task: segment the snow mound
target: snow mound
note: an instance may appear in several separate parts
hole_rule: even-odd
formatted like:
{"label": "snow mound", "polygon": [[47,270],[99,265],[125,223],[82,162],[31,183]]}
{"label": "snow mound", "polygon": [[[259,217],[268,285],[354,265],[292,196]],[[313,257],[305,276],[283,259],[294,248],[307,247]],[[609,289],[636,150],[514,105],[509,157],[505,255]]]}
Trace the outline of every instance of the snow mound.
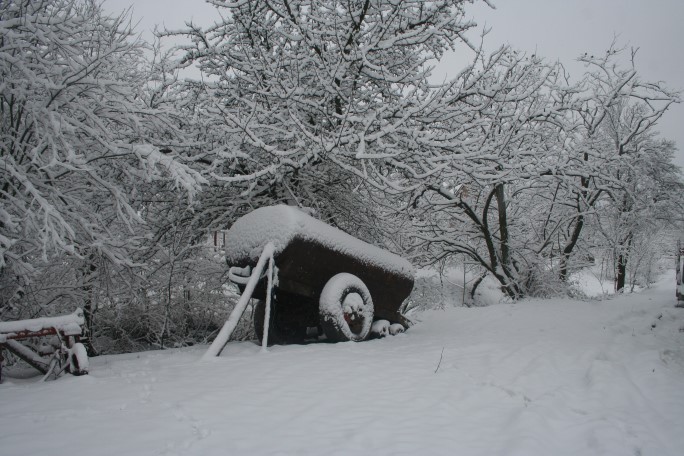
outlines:
{"label": "snow mound", "polygon": [[356,258],[367,264],[371,264],[389,272],[413,279],[414,269],[408,261],[390,252],[362,241],[309,215],[294,207],[282,205],[276,205],[257,209],[237,220],[226,235],[226,260],[231,265],[237,265],[246,261],[255,262],[259,257],[265,245],[269,242],[274,244],[276,256],[286,248],[290,242],[296,238],[315,242],[342,254]]}
{"label": "snow mound", "polygon": [[383,338],[389,335],[391,325],[389,321],[385,320],[378,320],[373,323],[371,330],[371,335],[375,338]]}
{"label": "snow mound", "polygon": [[389,334],[393,336],[399,334],[404,333],[405,329],[403,325],[398,323],[394,323],[389,326]]}

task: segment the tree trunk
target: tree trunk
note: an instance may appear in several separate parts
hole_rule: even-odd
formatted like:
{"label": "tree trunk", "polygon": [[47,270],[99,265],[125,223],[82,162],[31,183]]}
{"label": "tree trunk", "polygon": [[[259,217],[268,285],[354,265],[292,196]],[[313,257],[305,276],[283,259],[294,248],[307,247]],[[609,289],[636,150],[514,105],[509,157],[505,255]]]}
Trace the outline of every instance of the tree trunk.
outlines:
{"label": "tree trunk", "polygon": [[621,253],[618,257],[617,263],[616,286],[616,291],[619,293],[623,291],[625,284],[626,277],[627,255]]}
{"label": "tree trunk", "polygon": [[559,279],[563,282],[567,280],[568,274],[569,259],[579,239],[581,231],[582,231],[584,222],[584,215],[579,215],[576,220],[574,228],[569,241],[564,248],[560,258],[560,266]]}
{"label": "tree trunk", "polygon": [[88,357],[94,357],[99,354],[92,344],[93,320],[94,309],[93,298],[93,283],[97,269],[96,261],[96,256],[92,253],[87,256],[88,259],[83,271],[84,282],[83,289],[84,302],[83,304],[84,320],[83,333],[80,342],[85,346]]}
{"label": "tree trunk", "polygon": [[[586,199],[588,186],[589,186],[589,179],[582,177],[580,181],[582,189],[581,194],[577,195],[576,204],[576,209],[578,214],[576,218],[572,233],[561,254],[560,259],[560,264],[559,279],[563,282],[567,281],[568,273],[569,260],[573,251],[579,240],[584,224],[585,219],[582,210],[582,200]],[[584,154],[584,160],[588,162],[588,155]]]}
{"label": "tree trunk", "polygon": [[495,192],[497,203],[498,215],[500,236],[501,240],[500,244],[501,258],[502,266],[507,273],[507,275],[511,275],[508,272],[511,267],[509,243],[509,236],[504,188],[503,184],[498,184],[495,189],[496,193]]}
{"label": "tree trunk", "polygon": [[617,272],[615,281],[616,285],[616,292],[620,293],[624,290],[627,274],[627,264],[633,236],[632,233],[629,233],[626,240],[620,244],[620,248],[618,257],[617,262]]}
{"label": "tree trunk", "polygon": [[519,274],[513,258],[511,257],[506,202],[504,188],[504,184],[497,184],[495,188],[495,196],[497,205],[500,240],[500,249],[501,266],[505,277],[504,290],[511,298],[516,299],[522,298],[525,293],[524,287],[518,282]]}

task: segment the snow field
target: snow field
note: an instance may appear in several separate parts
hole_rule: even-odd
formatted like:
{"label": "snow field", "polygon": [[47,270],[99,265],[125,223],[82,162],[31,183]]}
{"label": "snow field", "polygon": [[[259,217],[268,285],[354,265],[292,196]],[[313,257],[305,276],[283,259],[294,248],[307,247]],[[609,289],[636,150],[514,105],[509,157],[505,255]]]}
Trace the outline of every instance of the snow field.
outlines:
{"label": "snow field", "polygon": [[220,358],[198,361],[206,347],[91,358],[90,376],[66,376],[54,382],[40,383],[10,379],[0,386],[0,453],[10,455],[61,454],[130,455],[367,455],[636,455],[679,456],[684,445],[684,387],[684,309],[675,309],[671,277],[652,290],[602,301],[536,300],[478,308],[457,308],[420,314],[422,321],[402,335],[359,343],[273,346],[264,354],[256,343],[228,343]]}

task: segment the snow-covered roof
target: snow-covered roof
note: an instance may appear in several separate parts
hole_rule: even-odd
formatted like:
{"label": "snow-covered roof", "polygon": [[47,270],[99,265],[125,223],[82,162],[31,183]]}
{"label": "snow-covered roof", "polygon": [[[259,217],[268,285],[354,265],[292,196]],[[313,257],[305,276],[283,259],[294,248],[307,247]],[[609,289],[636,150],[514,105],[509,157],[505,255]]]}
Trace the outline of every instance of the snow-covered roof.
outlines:
{"label": "snow-covered roof", "polygon": [[80,308],[71,314],[61,316],[11,321],[0,322],[0,344],[22,332],[37,332],[49,328],[53,328],[67,335],[81,334],[81,327],[84,323],[84,316],[83,312]]}
{"label": "snow-covered roof", "polygon": [[403,258],[388,251],[367,243],[312,217],[295,207],[280,205],[258,208],[237,220],[226,235],[226,257],[229,264],[237,264],[246,260],[257,261],[265,245],[269,242],[274,243],[276,256],[295,238],[314,241],[342,254],[354,257],[362,261],[398,275],[414,278],[414,270],[411,264]]}

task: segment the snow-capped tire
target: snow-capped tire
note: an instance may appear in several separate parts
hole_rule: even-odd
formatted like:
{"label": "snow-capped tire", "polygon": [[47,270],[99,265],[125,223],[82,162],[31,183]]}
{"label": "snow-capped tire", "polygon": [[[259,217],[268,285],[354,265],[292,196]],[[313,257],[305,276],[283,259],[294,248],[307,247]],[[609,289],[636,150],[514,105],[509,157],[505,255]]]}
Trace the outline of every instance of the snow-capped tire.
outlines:
{"label": "snow-capped tire", "polygon": [[374,310],[372,299],[368,289],[361,279],[349,273],[341,273],[332,277],[324,287],[319,300],[319,312],[321,327],[328,340],[336,342],[351,341],[359,342],[366,339],[369,334],[373,320]]}
{"label": "snow-capped tire", "polygon": [[75,343],[69,350],[68,354],[69,364],[69,372],[74,375],[78,376],[88,374],[89,362],[87,351],[85,347],[82,343]]}

